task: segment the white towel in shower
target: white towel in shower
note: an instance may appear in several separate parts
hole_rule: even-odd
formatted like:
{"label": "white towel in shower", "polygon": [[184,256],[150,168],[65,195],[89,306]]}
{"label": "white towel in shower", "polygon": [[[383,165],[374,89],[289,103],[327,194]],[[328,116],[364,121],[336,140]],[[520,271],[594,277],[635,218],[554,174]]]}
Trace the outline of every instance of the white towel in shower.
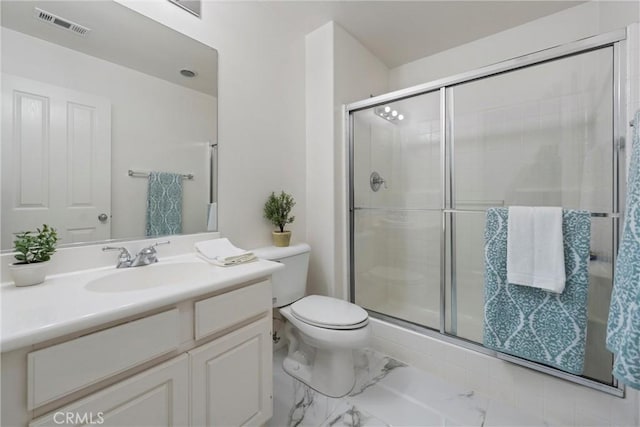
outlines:
{"label": "white towel in shower", "polygon": [[566,278],[565,273],[562,223],[562,207],[533,207],[515,206],[509,208],[508,215],[507,240],[507,279],[508,283],[534,287],[557,293],[562,293],[565,287]]}

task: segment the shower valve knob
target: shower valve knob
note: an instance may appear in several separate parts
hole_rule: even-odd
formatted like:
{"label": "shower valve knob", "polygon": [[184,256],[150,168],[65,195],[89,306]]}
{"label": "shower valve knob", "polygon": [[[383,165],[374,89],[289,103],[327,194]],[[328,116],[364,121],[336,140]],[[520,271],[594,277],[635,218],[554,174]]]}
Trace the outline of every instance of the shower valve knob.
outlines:
{"label": "shower valve knob", "polygon": [[386,180],[377,172],[375,171],[371,173],[370,178],[370,186],[372,190],[372,191],[377,192],[384,183],[384,185],[385,190],[387,186]]}

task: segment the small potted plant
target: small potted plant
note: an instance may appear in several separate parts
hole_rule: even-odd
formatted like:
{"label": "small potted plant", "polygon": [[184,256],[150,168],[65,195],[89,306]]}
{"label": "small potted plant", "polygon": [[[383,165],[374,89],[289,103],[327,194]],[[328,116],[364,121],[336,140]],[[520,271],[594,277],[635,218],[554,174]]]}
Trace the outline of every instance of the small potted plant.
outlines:
{"label": "small potted plant", "polygon": [[36,232],[30,231],[23,232],[18,234],[14,242],[16,263],[10,264],[10,271],[16,286],[26,286],[35,285],[44,282],[49,262],[51,257],[55,251],[58,238],[56,230],[44,224],[41,230],[39,227]]}
{"label": "small potted plant", "polygon": [[295,220],[295,216],[289,216],[290,213],[295,204],[294,198],[283,191],[277,196],[273,191],[268,198],[264,206],[264,217],[280,229],[272,232],[274,246],[283,247],[289,246],[291,235],[291,231],[285,231],[284,229],[286,225],[291,223]]}

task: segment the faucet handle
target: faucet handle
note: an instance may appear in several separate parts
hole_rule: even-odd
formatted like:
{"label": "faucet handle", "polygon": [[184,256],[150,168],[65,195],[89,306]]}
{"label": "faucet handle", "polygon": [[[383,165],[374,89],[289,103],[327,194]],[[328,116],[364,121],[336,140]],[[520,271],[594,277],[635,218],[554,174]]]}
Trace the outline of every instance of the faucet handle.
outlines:
{"label": "faucet handle", "polygon": [[131,254],[126,247],[114,247],[106,246],[101,249],[104,251],[113,251],[117,250],[120,251],[118,258],[118,263],[116,268],[122,268],[129,267],[132,260]]}
{"label": "faucet handle", "polygon": [[155,247],[159,246],[160,245],[168,244],[171,242],[169,240],[165,241],[157,242],[144,248],[140,250],[139,254],[144,254],[148,255],[155,254],[156,252]]}
{"label": "faucet handle", "polygon": [[102,251],[113,251],[117,250],[120,251],[120,256],[124,256],[131,257],[131,255],[127,248],[123,247],[114,247],[106,246],[102,248]]}
{"label": "faucet handle", "polygon": [[134,267],[152,264],[158,262],[157,253],[155,249],[156,246],[170,243],[170,241],[164,241],[160,242],[157,242],[141,249],[136,255],[130,265]]}
{"label": "faucet handle", "polygon": [[165,240],[167,241],[163,241],[157,242],[150,246],[151,247],[156,247],[160,245],[170,244],[171,243],[170,240]]}
{"label": "faucet handle", "polygon": [[[168,244],[171,242],[168,240],[166,241],[157,242],[151,245],[140,250],[139,254],[147,255],[151,255],[156,254],[155,246],[156,247],[162,245]],[[154,261],[155,262],[158,260]]]}

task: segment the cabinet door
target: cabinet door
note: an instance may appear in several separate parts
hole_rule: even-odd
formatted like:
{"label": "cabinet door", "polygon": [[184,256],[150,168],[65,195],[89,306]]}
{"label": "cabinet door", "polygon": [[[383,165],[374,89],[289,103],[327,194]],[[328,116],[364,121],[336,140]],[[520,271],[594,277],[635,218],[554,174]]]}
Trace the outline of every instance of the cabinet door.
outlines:
{"label": "cabinet door", "polygon": [[191,365],[192,403],[192,425],[197,426],[225,427],[238,426],[260,426],[272,417],[272,347],[270,333],[270,319],[265,317],[259,320],[207,344],[190,351]]}
{"label": "cabinet door", "polygon": [[189,422],[189,406],[188,402],[189,390],[189,357],[185,354],[170,361],[141,373],[48,414],[31,422],[29,427],[57,426],[62,425],[69,426],[84,425],[153,427],[170,426],[187,426]]}

